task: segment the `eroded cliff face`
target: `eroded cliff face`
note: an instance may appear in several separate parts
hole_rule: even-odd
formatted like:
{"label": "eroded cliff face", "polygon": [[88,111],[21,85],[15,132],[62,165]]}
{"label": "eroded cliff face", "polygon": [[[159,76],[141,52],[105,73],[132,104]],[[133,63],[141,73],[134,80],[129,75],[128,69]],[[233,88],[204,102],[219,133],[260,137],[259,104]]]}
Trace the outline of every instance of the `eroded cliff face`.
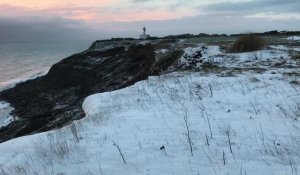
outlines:
{"label": "eroded cliff face", "polygon": [[82,102],[84,98],[91,94],[119,89],[133,84],[138,81],[145,79],[151,74],[155,60],[154,48],[152,44],[140,45],[132,44],[127,47],[120,46],[105,50],[89,50],[69,57],[52,66],[48,74],[42,77],[19,84],[13,88],[4,91],[0,93],[0,99],[9,102],[15,109],[12,114],[21,118],[0,129],[0,143],[10,139],[21,136],[49,130],[61,127],[69,123],[73,120],[84,118],[84,113],[82,109]]}

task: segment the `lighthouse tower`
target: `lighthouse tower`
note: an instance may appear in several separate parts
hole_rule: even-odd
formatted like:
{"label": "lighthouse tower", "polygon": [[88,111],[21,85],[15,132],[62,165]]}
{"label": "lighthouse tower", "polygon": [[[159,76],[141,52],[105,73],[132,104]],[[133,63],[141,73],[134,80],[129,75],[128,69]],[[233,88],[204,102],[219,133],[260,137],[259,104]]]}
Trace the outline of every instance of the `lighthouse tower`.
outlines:
{"label": "lighthouse tower", "polygon": [[146,33],[147,30],[146,27],[143,27],[143,33],[144,34],[140,35],[140,39],[147,39],[151,36]]}

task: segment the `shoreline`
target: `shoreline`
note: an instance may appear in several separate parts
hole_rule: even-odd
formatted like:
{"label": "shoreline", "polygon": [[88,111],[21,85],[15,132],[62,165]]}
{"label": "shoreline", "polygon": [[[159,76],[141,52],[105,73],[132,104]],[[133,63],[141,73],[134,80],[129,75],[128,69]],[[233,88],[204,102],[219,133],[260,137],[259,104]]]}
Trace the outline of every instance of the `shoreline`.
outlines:
{"label": "shoreline", "polygon": [[18,78],[11,79],[6,81],[0,82],[0,92],[13,88],[17,85],[17,84],[27,82],[25,81],[33,80],[37,78],[41,77],[47,74],[50,68],[46,68],[48,69],[37,71],[35,71],[35,73],[28,75],[21,76]]}
{"label": "shoreline", "polygon": [[122,47],[118,47],[102,51],[87,50],[73,55],[63,59],[52,66],[47,74],[43,76],[33,77],[24,82],[15,84],[13,87],[0,92],[0,99],[10,103],[14,108],[11,114],[21,119],[11,122],[8,126],[0,128],[0,142],[4,142],[8,140],[23,136],[60,128],[75,120],[79,120],[85,116],[82,107],[83,100],[88,96],[97,92],[111,91],[123,88],[133,84],[138,81],[146,79],[151,72],[154,60],[154,48],[150,45],[140,45],[130,44],[129,50]]}
{"label": "shoreline", "polygon": [[14,109],[11,105],[10,103],[4,101],[0,101],[0,128],[4,127],[8,125],[12,122],[13,122],[14,118],[15,117],[10,114]]}
{"label": "shoreline", "polygon": [[[47,69],[36,71],[37,72],[29,75],[25,75],[21,77],[9,80],[9,81],[0,82],[0,93],[6,90],[12,89],[13,88],[17,85],[21,83],[24,83],[28,81],[33,80],[40,77],[45,76],[48,72],[50,68],[47,68]],[[14,121],[15,118],[19,118],[11,113],[16,109],[10,104],[10,103],[4,100],[0,100],[0,129],[7,126]]]}

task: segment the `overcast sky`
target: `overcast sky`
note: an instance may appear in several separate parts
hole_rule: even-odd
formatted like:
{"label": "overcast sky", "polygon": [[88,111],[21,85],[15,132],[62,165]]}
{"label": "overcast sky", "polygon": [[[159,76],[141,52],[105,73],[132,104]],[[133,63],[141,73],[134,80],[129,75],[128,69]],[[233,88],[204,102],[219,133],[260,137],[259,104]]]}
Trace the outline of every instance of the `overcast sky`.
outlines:
{"label": "overcast sky", "polygon": [[259,32],[271,30],[300,30],[300,0],[0,0],[0,42],[30,41],[49,40],[75,40],[82,39],[93,40],[114,37],[136,37],[141,33],[143,25],[147,27],[150,35],[161,36],[173,34],[190,33],[196,34],[201,33],[214,33],[223,34],[253,32]]}

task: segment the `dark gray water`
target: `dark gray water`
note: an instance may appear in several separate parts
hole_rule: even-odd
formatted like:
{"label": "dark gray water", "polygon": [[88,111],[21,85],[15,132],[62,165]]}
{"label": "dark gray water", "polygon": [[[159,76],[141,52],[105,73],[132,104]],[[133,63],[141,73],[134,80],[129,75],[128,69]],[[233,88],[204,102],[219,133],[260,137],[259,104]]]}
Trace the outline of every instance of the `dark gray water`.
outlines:
{"label": "dark gray water", "polygon": [[[22,81],[46,74],[52,65],[56,63],[62,59],[71,55],[85,50],[91,45],[92,41],[79,41],[77,42],[53,42],[31,43],[0,43],[0,91],[9,87],[11,87],[15,84]],[[0,127],[9,123],[12,118],[9,116],[9,112],[13,109],[6,103],[0,101]]]}
{"label": "dark gray water", "polygon": [[46,73],[52,65],[62,59],[75,53],[80,52],[88,48],[91,44],[91,42],[85,41],[81,41],[79,42],[56,42],[34,43],[14,43],[0,44],[0,89],[6,86],[31,77]]}

